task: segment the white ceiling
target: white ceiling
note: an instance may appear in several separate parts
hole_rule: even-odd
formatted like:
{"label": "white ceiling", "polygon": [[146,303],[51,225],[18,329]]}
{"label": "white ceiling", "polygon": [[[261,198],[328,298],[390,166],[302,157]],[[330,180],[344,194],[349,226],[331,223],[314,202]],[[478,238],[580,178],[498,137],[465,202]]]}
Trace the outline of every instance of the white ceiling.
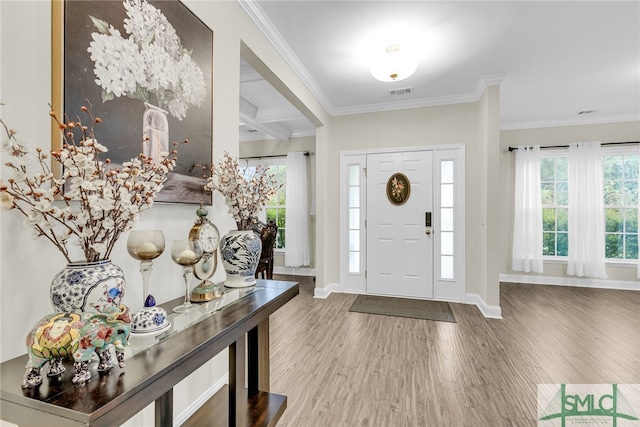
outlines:
{"label": "white ceiling", "polygon": [[240,96],[240,141],[247,141],[271,139],[286,140],[292,137],[310,136],[315,134],[315,126],[307,119],[282,95],[245,61],[241,59]]}
{"label": "white ceiling", "polygon": [[[477,100],[485,84],[501,83],[501,128],[505,129],[636,120],[640,119],[640,1],[440,1],[295,1],[237,0],[245,9],[331,115],[340,115],[465,102]],[[297,136],[313,134],[312,125],[244,62],[241,95],[257,108],[256,119],[249,126],[241,127],[241,139],[260,139],[268,136],[263,128],[249,134],[246,130],[262,123]],[[368,57],[371,48],[397,43],[412,43],[419,54],[419,67],[414,75],[402,81],[390,83],[377,82],[370,74]],[[391,96],[388,90],[411,87],[411,94]],[[589,114],[578,114],[590,110],[597,112]]]}

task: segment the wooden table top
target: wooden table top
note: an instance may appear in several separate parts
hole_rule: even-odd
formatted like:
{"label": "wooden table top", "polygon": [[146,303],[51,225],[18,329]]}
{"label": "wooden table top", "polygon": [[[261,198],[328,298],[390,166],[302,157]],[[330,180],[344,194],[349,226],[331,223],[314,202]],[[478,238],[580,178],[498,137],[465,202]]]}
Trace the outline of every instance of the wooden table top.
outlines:
{"label": "wooden table top", "polygon": [[216,300],[199,306],[200,315],[172,315],[172,309],[183,302],[184,298],[178,298],[161,306],[166,309],[172,323],[170,329],[155,337],[131,336],[124,368],[114,367],[110,372],[100,373],[96,371],[97,363],[90,363],[91,380],[83,385],[75,385],[70,381],[75,370],[70,362],[60,381],[46,377],[47,364],[43,368],[44,381],[39,387],[31,389],[21,389],[22,379],[28,358],[26,354],[0,364],[0,416],[7,421],[28,425],[58,425],[62,423],[70,425],[100,425],[111,426],[121,424],[161,396],[196,369],[237,340],[299,293],[298,283],[272,280],[258,280],[257,286],[250,288],[250,293],[220,309]]}

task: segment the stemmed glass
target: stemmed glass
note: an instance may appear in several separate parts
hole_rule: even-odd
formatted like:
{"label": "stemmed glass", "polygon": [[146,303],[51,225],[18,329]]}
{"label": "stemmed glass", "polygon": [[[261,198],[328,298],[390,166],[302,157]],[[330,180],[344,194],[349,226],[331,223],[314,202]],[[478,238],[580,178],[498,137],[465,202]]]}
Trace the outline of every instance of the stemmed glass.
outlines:
{"label": "stemmed glass", "polygon": [[152,269],[153,259],[157,258],[164,252],[165,246],[165,241],[164,236],[161,230],[134,230],[130,232],[127,242],[127,250],[132,257],[140,261],[140,270],[143,281],[143,308],[132,316],[132,332],[140,333],[157,331],[165,328],[171,324],[167,320],[166,311],[160,307],[155,307],[156,303],[154,298],[149,292],[149,280]]}
{"label": "stemmed glass", "polygon": [[152,306],[156,304],[149,304],[153,298],[149,293],[149,280],[152,269],[152,260],[160,256],[163,252],[165,248],[165,241],[164,236],[161,230],[134,230],[130,232],[127,242],[127,250],[132,257],[140,261],[140,270],[143,280],[143,307]]}
{"label": "stemmed glass", "polygon": [[183,304],[178,306],[173,309],[174,312],[184,312],[188,311],[194,307],[189,298],[190,292],[189,285],[193,270],[193,265],[199,261],[203,255],[203,251],[199,239],[195,238],[196,239],[187,239],[175,240],[172,245],[171,252],[172,260],[177,264],[183,266],[183,276],[185,283],[185,299]]}

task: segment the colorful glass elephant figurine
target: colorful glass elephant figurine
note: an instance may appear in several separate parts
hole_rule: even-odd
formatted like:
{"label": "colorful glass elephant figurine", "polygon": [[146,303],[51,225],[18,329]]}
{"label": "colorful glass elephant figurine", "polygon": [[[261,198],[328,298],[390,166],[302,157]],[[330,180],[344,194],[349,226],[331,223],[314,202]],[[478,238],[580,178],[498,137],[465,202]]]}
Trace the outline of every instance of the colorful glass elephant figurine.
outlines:
{"label": "colorful glass elephant figurine", "polygon": [[129,340],[131,319],[129,309],[125,305],[121,305],[103,313],[90,312],[68,313],[56,313],[46,316],[37,323],[26,338],[29,359],[23,379],[22,388],[31,388],[40,385],[43,379],[39,372],[41,368],[47,361],[51,362],[47,376],[53,377],[61,375],[66,370],[61,361],[66,358],[73,358],[76,371],[72,379],[73,384],[83,384],[91,378],[88,366],[94,351],[99,357],[100,361],[98,367],[98,371],[109,371],[113,366],[109,345],[114,345],[119,366],[124,368],[124,352]]}

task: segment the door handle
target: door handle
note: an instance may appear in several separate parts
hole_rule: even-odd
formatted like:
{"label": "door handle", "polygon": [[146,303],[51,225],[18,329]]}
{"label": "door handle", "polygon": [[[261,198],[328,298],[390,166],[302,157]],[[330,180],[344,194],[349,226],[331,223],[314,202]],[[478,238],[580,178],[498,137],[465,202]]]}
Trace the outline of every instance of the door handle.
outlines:
{"label": "door handle", "polygon": [[425,232],[425,234],[430,235],[432,232],[432,230],[430,229],[426,229]]}

